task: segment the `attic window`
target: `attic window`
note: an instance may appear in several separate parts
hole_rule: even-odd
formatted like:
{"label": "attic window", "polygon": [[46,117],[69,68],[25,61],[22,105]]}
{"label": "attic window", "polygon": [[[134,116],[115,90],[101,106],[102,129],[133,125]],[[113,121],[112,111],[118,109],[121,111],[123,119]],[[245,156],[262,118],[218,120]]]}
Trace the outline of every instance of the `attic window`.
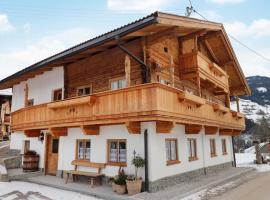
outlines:
{"label": "attic window", "polygon": [[164,52],[167,53],[168,53],[168,48],[166,47],[164,47]]}

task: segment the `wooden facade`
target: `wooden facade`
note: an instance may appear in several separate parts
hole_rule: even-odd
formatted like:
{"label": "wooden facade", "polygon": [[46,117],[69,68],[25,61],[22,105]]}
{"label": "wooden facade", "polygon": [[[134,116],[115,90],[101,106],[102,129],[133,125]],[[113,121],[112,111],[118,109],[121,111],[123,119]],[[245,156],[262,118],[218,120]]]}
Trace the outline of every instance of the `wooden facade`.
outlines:
{"label": "wooden facade", "polygon": [[[230,97],[249,93],[249,89],[227,37],[223,27],[219,24],[192,19],[161,13],[148,17],[156,17],[156,21],[152,24],[135,31],[130,31],[120,38],[107,39],[104,43],[86,48],[82,48],[80,52],[71,54],[62,58],[58,58],[43,67],[17,77],[0,82],[0,88],[12,86],[55,67],[64,66],[64,100],[23,108],[12,113],[12,131],[40,130],[49,129],[54,130],[56,135],[66,135],[66,127],[81,127],[84,133],[98,135],[100,125],[125,123],[130,133],[138,133],[140,127],[139,122],[148,121],[157,121],[157,131],[169,133],[176,123],[187,125],[188,130],[194,131],[191,127],[207,126],[207,132],[211,134],[218,129],[227,130],[222,132],[235,134],[241,132],[245,127],[244,117],[241,113],[230,110]],[[124,79],[126,88],[117,90],[110,90],[110,82],[115,79]],[[90,87],[91,94],[78,98],[78,88]],[[137,21],[123,28],[133,25],[141,21]],[[147,69],[149,74],[144,73]],[[126,50],[118,46],[123,46]]]}
{"label": "wooden facade", "polygon": [[[125,123],[128,121],[135,121],[139,122],[148,121],[171,121],[182,124],[198,124],[208,126],[212,126],[235,130],[244,130],[244,116],[239,113],[236,116],[232,111],[225,113],[215,111],[212,102],[207,101],[199,107],[194,103],[190,101],[181,101],[178,96],[182,91],[178,89],[158,83],[151,83],[149,84],[143,84],[113,91],[109,91],[98,93],[85,97],[80,97],[67,100],[34,106],[21,109],[12,114],[12,125],[13,131],[36,129],[42,130],[51,127],[80,127],[84,125],[95,125],[118,124]],[[90,100],[93,95],[96,99],[96,103],[90,105]],[[199,101],[203,98],[193,95],[193,98]]]}

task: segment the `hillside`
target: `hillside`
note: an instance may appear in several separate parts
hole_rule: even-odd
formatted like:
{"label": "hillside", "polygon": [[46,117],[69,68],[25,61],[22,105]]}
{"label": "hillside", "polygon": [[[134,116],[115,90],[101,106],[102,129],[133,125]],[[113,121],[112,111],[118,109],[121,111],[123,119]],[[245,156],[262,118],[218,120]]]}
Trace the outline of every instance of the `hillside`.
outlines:
{"label": "hillside", "polygon": [[[247,119],[251,119],[255,122],[259,119],[260,119],[264,116],[268,118],[270,118],[270,79],[269,77],[257,76],[252,76],[247,78],[248,83],[252,91],[252,95],[250,96],[245,96],[241,97],[240,102],[240,107],[241,111],[245,114]],[[236,106],[235,103],[232,103],[232,107],[234,110]]]}

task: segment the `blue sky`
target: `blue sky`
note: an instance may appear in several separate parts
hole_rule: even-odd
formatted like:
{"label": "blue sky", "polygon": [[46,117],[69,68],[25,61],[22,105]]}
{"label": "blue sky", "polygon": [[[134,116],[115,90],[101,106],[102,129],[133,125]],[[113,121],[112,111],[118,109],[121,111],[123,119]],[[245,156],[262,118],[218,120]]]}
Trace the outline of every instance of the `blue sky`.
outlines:
{"label": "blue sky", "polygon": [[[44,1],[30,0],[0,0],[0,79],[1,79],[27,66],[78,43],[82,42],[104,32],[125,24],[142,17],[156,10],[175,13],[183,16],[185,12],[185,7],[189,5],[188,0],[100,0],[96,1],[92,0],[48,0]],[[227,32],[270,59],[270,1],[256,0],[192,0],[193,4],[196,10],[210,20],[224,23]],[[254,75],[265,75],[270,76],[270,63],[255,55],[237,43],[233,41],[232,42],[244,72],[247,76]],[[194,14],[193,17],[199,17]]]}

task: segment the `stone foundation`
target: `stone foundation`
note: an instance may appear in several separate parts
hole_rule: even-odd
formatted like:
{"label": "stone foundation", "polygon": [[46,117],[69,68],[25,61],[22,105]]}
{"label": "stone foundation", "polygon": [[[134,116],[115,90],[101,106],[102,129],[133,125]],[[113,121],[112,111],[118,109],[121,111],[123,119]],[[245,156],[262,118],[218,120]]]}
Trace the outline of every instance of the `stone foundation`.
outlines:
{"label": "stone foundation", "polygon": [[233,163],[232,162],[228,162],[222,164],[208,167],[199,169],[192,171],[179,174],[172,176],[166,177],[153,182],[150,182],[149,185],[149,192],[156,192],[175,185],[180,183],[183,182],[189,181],[194,178],[199,176],[203,176],[213,174],[223,170],[224,169],[234,166],[232,165]]}

